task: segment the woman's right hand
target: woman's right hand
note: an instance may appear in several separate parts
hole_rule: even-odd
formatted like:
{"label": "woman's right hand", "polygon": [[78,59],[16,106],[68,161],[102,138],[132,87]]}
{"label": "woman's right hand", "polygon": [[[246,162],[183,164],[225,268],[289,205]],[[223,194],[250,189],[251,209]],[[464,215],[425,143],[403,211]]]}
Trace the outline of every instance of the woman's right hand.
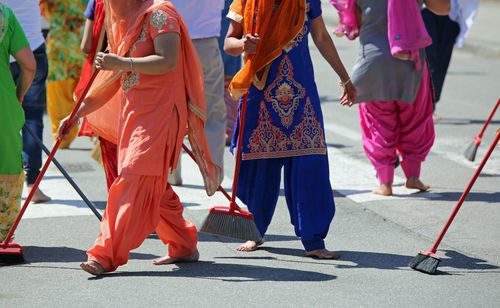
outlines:
{"label": "woman's right hand", "polygon": [[241,40],[243,44],[243,49],[245,53],[250,54],[255,54],[256,52],[257,46],[260,41],[260,36],[257,34],[254,35],[254,36],[250,34],[246,34]]}
{"label": "woman's right hand", "polygon": [[356,89],[350,80],[343,88],[343,91],[340,102],[341,105],[348,105],[349,107],[353,106],[356,101],[357,97],[357,93]]}
{"label": "woman's right hand", "polygon": [[[69,118],[71,116],[67,116],[67,117],[61,120],[59,126],[57,130],[57,138],[64,141],[67,135],[72,129],[75,125],[78,125],[79,121],[77,116],[74,117],[72,122],[68,124]],[[66,125],[68,125],[68,126],[65,130]]]}

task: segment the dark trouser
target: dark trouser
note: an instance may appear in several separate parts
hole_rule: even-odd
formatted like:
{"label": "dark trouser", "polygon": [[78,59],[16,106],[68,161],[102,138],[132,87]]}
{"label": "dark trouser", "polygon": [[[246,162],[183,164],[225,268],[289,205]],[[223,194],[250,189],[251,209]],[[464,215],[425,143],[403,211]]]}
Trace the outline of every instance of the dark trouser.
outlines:
{"label": "dark trouser", "polygon": [[292,225],[294,226],[295,234],[300,237],[306,251],[310,251],[325,248],[324,239],[326,237],[335,212],[333,193],[329,178],[328,156],[324,155],[310,155],[294,157],[245,160],[241,162],[237,192],[237,195],[254,216],[254,221],[260,233],[264,236],[271,221],[280,193],[281,171],[284,167],[284,191]]}
{"label": "dark trouser", "polygon": [[[37,68],[34,79],[23,100],[23,107],[26,119],[25,125],[29,127],[40,140],[43,140],[43,115],[46,105],[46,81],[48,70],[48,64],[44,43],[39,47],[33,51],[37,64]],[[33,184],[38,176],[42,165],[42,158],[41,149],[36,142],[27,131],[23,128],[22,132],[23,140],[23,151],[24,169],[26,173],[26,180],[27,184]],[[14,81],[17,83],[21,71],[18,62],[14,62],[10,64],[10,68]]]}
{"label": "dark trouser", "polygon": [[459,24],[451,19],[447,16],[440,16],[433,13],[429,9],[424,9],[422,12],[423,19],[428,32],[432,39],[432,45],[426,47],[426,52],[428,60],[431,77],[434,86],[435,96],[435,102],[439,101],[445,78],[451,58],[453,48],[460,30]]}

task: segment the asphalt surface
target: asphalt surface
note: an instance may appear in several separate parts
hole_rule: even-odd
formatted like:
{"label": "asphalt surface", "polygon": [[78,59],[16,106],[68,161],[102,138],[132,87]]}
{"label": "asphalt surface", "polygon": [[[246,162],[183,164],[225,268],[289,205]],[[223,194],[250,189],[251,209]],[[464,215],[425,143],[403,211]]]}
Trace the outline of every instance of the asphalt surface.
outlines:
{"label": "asphalt surface", "polygon": [[[54,199],[47,204],[30,204],[16,233],[15,241],[23,246],[26,263],[0,267],[0,307],[153,307],[168,306],[191,307],[281,307],[285,306],[302,307],[409,307],[432,306],[457,307],[498,307],[500,302],[500,245],[498,241],[500,234],[500,147],[495,150],[472,189],[437,252],[443,259],[435,276],[412,271],[407,265],[418,252],[431,247],[491,143],[500,124],[500,114],[496,115],[485,133],[475,162],[466,161],[462,154],[482,126],[499,97],[500,65],[500,40],[495,32],[499,27],[500,2],[482,0],[476,21],[464,48],[455,50],[437,112],[443,119],[436,123],[436,142],[422,169],[422,179],[433,187],[427,193],[416,193],[403,187],[404,177],[399,167],[395,179],[395,197],[374,196],[369,191],[377,185],[375,174],[361,147],[357,106],[350,108],[339,106],[337,78],[313,45],[311,49],[324,114],[333,189],[335,194],[336,214],[326,241],[326,247],[342,255],[340,260],[330,261],[306,258],[300,240],[294,235],[282,193],[264,245],[258,250],[250,253],[236,252],[239,242],[199,233],[200,263],[154,266],[152,260],[165,254],[167,249],[154,234],[132,253],[129,263],[113,272],[94,279],[78,267],[99,232],[99,222],[52,164],[40,186]],[[106,204],[106,186],[102,168],[88,155],[93,145],[87,138],[78,138],[69,150],[59,150],[56,157],[87,196],[102,212]],[[211,198],[206,197],[196,166],[183,154],[183,186],[175,188],[185,207],[185,217],[199,227],[212,205],[228,205],[221,193]],[[356,56],[358,43],[333,38],[346,67],[351,68]],[[225,179],[222,185],[230,192],[234,158],[228,151],[225,157]],[[324,1],[324,18],[330,30],[334,27],[336,18],[334,10]],[[50,125],[46,116],[45,144],[51,148]]]}

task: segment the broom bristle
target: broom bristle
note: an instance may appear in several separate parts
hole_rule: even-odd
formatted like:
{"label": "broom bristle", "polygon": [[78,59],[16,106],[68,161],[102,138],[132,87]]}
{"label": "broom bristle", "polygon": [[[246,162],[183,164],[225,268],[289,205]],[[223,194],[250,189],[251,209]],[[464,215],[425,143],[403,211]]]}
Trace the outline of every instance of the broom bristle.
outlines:
{"label": "broom bristle", "polygon": [[441,260],[431,255],[428,255],[420,253],[416,256],[415,256],[409,264],[409,267],[415,270],[430,274],[434,274]]}
{"label": "broom bristle", "polygon": [[204,222],[199,232],[215,235],[242,240],[249,240],[259,242],[262,238],[253,220],[238,216],[216,212],[210,212]]}
{"label": "broom bristle", "polygon": [[474,140],[469,146],[464,153],[465,158],[471,161],[474,161],[475,159],[478,147],[478,146]]}
{"label": "broom bristle", "polygon": [[23,256],[23,251],[22,247],[18,244],[14,243],[9,243],[4,246],[3,243],[0,247],[0,263],[3,264],[16,264],[23,263],[25,260]]}
{"label": "broom bristle", "polygon": [[22,254],[21,255],[15,254],[0,254],[0,264],[18,264],[26,262]]}

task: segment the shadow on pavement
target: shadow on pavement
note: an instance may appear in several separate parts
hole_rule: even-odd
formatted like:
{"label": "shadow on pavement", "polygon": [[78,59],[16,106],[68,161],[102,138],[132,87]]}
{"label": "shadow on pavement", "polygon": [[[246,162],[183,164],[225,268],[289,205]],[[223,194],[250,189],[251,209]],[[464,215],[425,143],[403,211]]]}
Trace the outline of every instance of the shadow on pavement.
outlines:
{"label": "shadow on pavement", "polygon": [[[476,124],[483,124],[486,122],[487,116],[483,119],[470,119],[452,118],[448,118],[445,116],[442,117],[444,118],[434,123],[441,125],[456,125],[458,126]],[[489,124],[496,125],[500,124],[500,120],[492,120]],[[479,131],[475,132],[471,132],[471,140],[470,140],[472,143],[473,138]],[[464,150],[468,145],[469,144],[464,144]]]}
{"label": "shadow on pavement", "polygon": [[[382,253],[351,251],[335,251],[341,255],[341,259],[338,261],[349,261],[354,263],[353,265],[341,264],[336,266],[339,268],[364,268],[387,269],[395,269],[408,268],[408,264],[412,260],[414,256],[410,256]],[[455,269],[478,270],[491,270],[500,268],[499,266],[488,264],[486,260],[470,257],[458,252],[450,250],[444,250],[446,259],[441,255],[439,256],[443,257],[440,267],[450,267]],[[450,274],[452,273],[441,272],[438,274]]]}
{"label": "shadow on pavement", "polygon": [[[227,238],[198,232],[199,238],[199,242],[218,242],[231,243],[235,243],[239,244],[245,242],[242,240]],[[266,234],[265,237],[266,242],[291,241],[297,241],[301,240],[298,237],[294,236],[282,235]],[[157,235],[156,238],[158,238]]]}
{"label": "shadow on pavement", "polygon": [[[37,263],[78,262],[85,261],[87,258],[86,251],[78,249],[67,247],[50,247],[28,246],[23,246],[23,255],[25,260],[25,264]],[[130,255],[130,259],[134,259],[145,260],[152,259],[160,257],[152,254],[132,253]]]}
{"label": "shadow on pavement", "polygon": [[[465,203],[475,201],[479,202],[494,203],[498,203],[498,200],[500,200],[500,192],[492,192],[494,193],[486,192],[469,192],[464,202]],[[460,198],[463,192],[439,192],[439,197],[432,199],[440,201],[458,201]]]}
{"label": "shadow on pavement", "polygon": [[88,278],[90,280],[114,277],[141,277],[145,276],[156,277],[180,277],[199,278],[224,281],[227,282],[244,282],[267,281],[282,281],[304,282],[309,281],[314,282],[335,280],[337,276],[317,272],[277,267],[257,266],[241,264],[235,264],[219,263],[208,261],[201,261],[194,263],[179,263],[174,265],[176,268],[172,270],[169,266],[159,266],[166,270],[154,271],[126,272],[119,272],[107,273],[101,276]]}

